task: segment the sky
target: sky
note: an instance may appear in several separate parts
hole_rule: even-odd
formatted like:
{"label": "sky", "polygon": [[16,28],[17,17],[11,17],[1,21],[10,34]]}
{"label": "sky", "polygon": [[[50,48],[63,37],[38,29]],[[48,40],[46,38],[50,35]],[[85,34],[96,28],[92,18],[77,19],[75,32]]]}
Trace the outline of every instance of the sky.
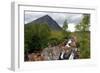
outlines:
{"label": "sky", "polygon": [[79,24],[82,20],[84,16],[83,15],[83,14],[67,13],[60,13],[46,12],[35,12],[29,11],[25,11],[25,15],[24,13],[25,17],[24,15],[25,23],[25,24],[35,20],[45,15],[48,15],[58,23],[60,27],[62,27],[65,20],[67,20],[68,26],[68,30],[74,32],[75,30],[75,25]]}

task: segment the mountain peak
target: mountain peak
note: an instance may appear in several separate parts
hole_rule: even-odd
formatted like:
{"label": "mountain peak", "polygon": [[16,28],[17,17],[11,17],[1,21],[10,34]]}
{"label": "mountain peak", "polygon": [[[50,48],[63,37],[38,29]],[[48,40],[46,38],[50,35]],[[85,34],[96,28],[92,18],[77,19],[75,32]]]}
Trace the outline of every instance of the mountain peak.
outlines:
{"label": "mountain peak", "polygon": [[44,17],[51,17],[49,15],[45,15]]}
{"label": "mountain peak", "polygon": [[46,15],[39,18],[40,20],[41,18],[45,20],[54,20],[48,15]]}
{"label": "mountain peak", "polygon": [[45,15],[31,22],[31,24],[34,23],[45,23],[45,21],[52,30],[57,30],[55,31],[61,30],[61,28],[56,21],[52,19],[53,18],[48,15]]}

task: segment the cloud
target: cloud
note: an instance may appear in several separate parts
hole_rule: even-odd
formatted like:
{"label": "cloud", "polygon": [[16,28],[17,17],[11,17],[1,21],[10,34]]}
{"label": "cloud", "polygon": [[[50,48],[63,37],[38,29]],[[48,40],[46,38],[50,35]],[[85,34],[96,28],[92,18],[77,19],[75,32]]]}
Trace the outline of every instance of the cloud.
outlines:
{"label": "cloud", "polygon": [[84,16],[82,15],[84,14],[73,14],[75,15],[71,16],[66,20],[68,20],[68,24],[69,23],[79,24],[82,20]]}
{"label": "cloud", "polygon": [[71,23],[69,23],[68,26],[68,31],[74,32],[75,30],[75,24]]}

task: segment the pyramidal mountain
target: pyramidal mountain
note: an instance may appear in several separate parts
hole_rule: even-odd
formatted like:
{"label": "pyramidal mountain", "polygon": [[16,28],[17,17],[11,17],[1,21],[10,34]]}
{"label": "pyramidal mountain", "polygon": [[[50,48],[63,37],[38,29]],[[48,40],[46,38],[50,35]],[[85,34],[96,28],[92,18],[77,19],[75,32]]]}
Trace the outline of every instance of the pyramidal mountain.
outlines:
{"label": "pyramidal mountain", "polygon": [[[47,23],[50,28],[51,29],[57,31],[63,30],[62,29],[55,20],[54,20],[48,15],[44,15],[46,16],[43,16],[29,23],[28,24],[32,24],[30,25],[37,23]],[[26,24],[26,25],[27,25],[27,24]]]}

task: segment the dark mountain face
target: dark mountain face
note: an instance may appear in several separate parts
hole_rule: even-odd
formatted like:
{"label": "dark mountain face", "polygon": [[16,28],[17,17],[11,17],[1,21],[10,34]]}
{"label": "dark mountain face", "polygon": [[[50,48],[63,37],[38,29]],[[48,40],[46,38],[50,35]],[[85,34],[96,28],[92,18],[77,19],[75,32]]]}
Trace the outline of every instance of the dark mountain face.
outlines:
{"label": "dark mountain face", "polygon": [[57,31],[59,31],[63,29],[58,25],[56,21],[52,19],[49,15],[45,15],[45,16],[39,18],[27,24],[41,23],[47,23],[50,28],[51,29]]}

